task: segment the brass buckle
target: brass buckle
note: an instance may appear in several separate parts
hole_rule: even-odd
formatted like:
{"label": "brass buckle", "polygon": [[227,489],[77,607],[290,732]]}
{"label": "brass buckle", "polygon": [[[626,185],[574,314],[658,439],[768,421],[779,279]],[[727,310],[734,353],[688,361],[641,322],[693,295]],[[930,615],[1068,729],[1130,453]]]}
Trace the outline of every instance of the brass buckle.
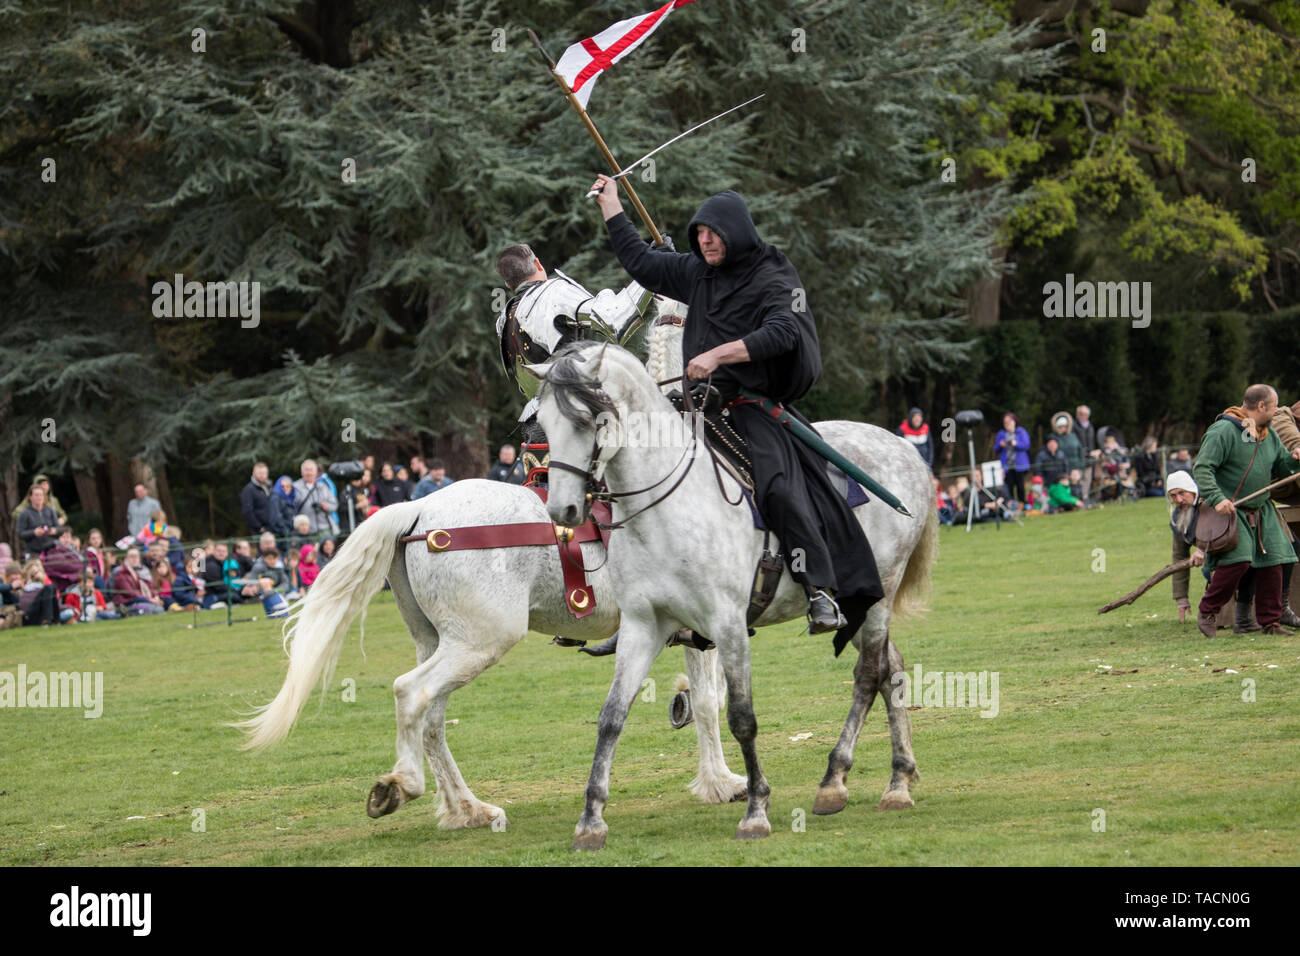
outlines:
{"label": "brass buckle", "polygon": [[554,530],[557,540],[562,543],[568,543],[572,541],[576,532],[572,527],[562,526],[555,523]]}
{"label": "brass buckle", "polygon": [[[429,532],[426,538],[429,552],[440,552],[448,549],[451,542],[451,536],[449,532],[441,529],[437,529]],[[445,539],[440,545],[437,540],[439,535],[443,536]]]}
{"label": "brass buckle", "polygon": [[582,610],[586,609],[590,602],[589,594],[582,588],[575,588],[568,594],[568,600],[571,607],[575,610]]}

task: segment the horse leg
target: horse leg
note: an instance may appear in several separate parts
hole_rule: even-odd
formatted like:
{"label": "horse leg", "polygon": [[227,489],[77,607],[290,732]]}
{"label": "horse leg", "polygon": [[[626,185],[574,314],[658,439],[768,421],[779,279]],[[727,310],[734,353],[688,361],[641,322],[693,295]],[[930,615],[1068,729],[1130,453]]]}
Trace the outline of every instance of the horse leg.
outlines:
{"label": "horse leg", "polygon": [[425,676],[435,668],[441,659],[447,656],[444,643],[431,658],[394,680],[393,689],[396,704],[397,726],[396,750],[398,759],[390,773],[380,778],[371,790],[367,800],[367,814],[374,819],[394,812],[402,805],[421,796],[426,791],[420,737],[429,700],[417,693]]}
{"label": "horse leg", "polygon": [[598,850],[603,848],[608,828],[603,819],[603,810],[607,802],[610,771],[614,752],[630,708],[663,644],[661,628],[630,625],[629,616],[625,607],[613,682],[598,719],[598,738],[585,798],[584,810],[576,827],[572,847],[576,850]]}
{"label": "horse leg", "polygon": [[910,794],[910,785],[920,779],[912,750],[910,715],[907,709],[907,702],[895,691],[901,684],[901,678],[897,684],[894,676],[905,673],[902,655],[890,639],[883,659],[888,671],[881,683],[880,692],[884,698],[889,720],[892,752],[891,765],[892,769],[891,778],[877,809],[882,810],[906,809],[913,806],[914,802]]}
{"label": "horse leg", "polygon": [[718,804],[734,801],[746,796],[747,779],[730,771],[725,761],[720,734],[718,680],[718,654],[716,650],[701,651],[691,647],[684,647],[686,664],[699,747],[699,767],[697,777],[687,786],[702,802]]}
{"label": "horse leg", "polygon": [[386,815],[426,792],[421,748],[428,758],[440,790],[439,815],[448,814],[450,818],[439,824],[445,828],[484,825],[501,813],[500,809],[478,801],[463,781],[445,742],[445,712],[447,699],[451,692],[465,685],[499,658],[518,639],[486,649],[469,645],[444,633],[438,649],[432,657],[394,682],[398,729],[397,740],[398,759],[392,771],[377,782],[368,797],[367,812],[372,818]]}
{"label": "horse leg", "polygon": [[770,836],[771,828],[767,816],[770,788],[762,773],[757,754],[756,745],[757,726],[753,708],[748,637],[743,630],[727,639],[715,636],[727,683],[727,717],[730,730],[740,744],[745,763],[747,776],[748,803],[746,813],[739,825],[736,834],[737,839],[755,839]]}
{"label": "horse leg", "polygon": [[854,682],[851,707],[840,736],[828,759],[827,771],[817,790],[813,808],[814,814],[829,815],[843,810],[848,800],[846,777],[853,764],[854,751],[862,727],[879,687],[883,647],[887,639],[887,618],[880,640],[871,640],[881,622],[873,622],[870,612],[867,622],[858,636],[859,654],[854,670]]}
{"label": "horse leg", "polygon": [[446,670],[429,676],[424,689],[434,696],[426,713],[423,737],[424,750],[438,786],[437,814],[440,829],[469,828],[495,824],[503,828],[507,822],[505,813],[501,808],[479,800],[466,784],[450,751],[447,740],[445,716],[448,698],[454,690],[467,685],[495,660],[483,653],[462,655],[454,665],[449,663]]}

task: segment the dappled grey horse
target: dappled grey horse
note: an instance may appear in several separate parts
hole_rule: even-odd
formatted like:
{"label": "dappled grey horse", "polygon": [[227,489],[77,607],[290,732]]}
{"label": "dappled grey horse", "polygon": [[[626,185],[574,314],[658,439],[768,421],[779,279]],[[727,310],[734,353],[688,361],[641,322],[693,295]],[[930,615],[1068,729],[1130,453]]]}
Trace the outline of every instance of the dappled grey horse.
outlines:
{"label": "dappled grey horse", "polygon": [[[613,754],[631,704],[664,642],[663,635],[688,627],[715,642],[728,689],[727,718],[746,763],[748,807],[736,833],[741,839],[768,836],[768,785],[762,774],[755,745],[756,729],[751,696],[749,641],[745,618],[756,564],[765,539],[740,501],[740,485],[734,478],[701,464],[700,430],[680,417],[636,358],[619,347],[580,342],[528,371],[543,379],[538,417],[550,441],[549,514],[558,525],[578,525],[590,511],[593,490],[603,481],[613,497],[613,524],[625,526],[611,536],[608,561],[622,614],[614,680],[598,719],[598,738],[583,813],[575,831],[575,849],[600,849],[608,831],[603,818]],[[916,773],[907,710],[893,700],[891,676],[904,665],[888,634],[891,614],[921,600],[937,550],[937,521],[929,469],[906,441],[874,426],[832,421],[817,426],[826,439],[897,495],[914,517],[902,516],[877,498],[854,510],[873,547],[885,593],[852,640],[858,651],[852,706],[816,796],[814,813],[834,813],[847,804],[846,776],[863,722],[878,691],[887,702],[893,747],[892,774],[879,806],[885,810],[913,805],[909,787]],[[759,626],[794,619],[805,614],[806,594],[786,570],[770,605],[755,623]],[[628,441],[634,426],[655,440]]]}

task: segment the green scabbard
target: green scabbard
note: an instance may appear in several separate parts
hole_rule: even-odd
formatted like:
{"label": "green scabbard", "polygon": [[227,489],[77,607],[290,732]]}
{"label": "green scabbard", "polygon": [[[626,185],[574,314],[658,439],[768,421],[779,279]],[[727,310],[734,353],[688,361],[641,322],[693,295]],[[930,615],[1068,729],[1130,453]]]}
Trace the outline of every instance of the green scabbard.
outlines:
{"label": "green scabbard", "polygon": [[873,479],[864,471],[838,452],[815,432],[796,419],[782,406],[770,399],[751,392],[742,388],[739,393],[742,397],[751,401],[785,427],[797,438],[840,469],[847,475],[873,493],[899,513],[909,517],[915,517],[895,496]]}

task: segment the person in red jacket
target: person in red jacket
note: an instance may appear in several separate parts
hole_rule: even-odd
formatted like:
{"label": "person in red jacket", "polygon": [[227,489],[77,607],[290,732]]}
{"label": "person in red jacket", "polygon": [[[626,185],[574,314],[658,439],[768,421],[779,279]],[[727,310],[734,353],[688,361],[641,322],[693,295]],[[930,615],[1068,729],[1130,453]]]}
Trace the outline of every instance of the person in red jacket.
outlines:
{"label": "person in red jacket", "polygon": [[70,589],[64,596],[64,606],[77,612],[74,621],[85,622],[102,619],[119,619],[121,614],[109,606],[102,593],[95,585],[93,572],[87,569],[83,574],[79,583]]}
{"label": "person in red jacket", "polygon": [[929,425],[924,420],[924,414],[920,408],[914,407],[909,410],[907,419],[897,428],[896,433],[910,443],[918,452],[929,467],[933,470],[933,442]]}

